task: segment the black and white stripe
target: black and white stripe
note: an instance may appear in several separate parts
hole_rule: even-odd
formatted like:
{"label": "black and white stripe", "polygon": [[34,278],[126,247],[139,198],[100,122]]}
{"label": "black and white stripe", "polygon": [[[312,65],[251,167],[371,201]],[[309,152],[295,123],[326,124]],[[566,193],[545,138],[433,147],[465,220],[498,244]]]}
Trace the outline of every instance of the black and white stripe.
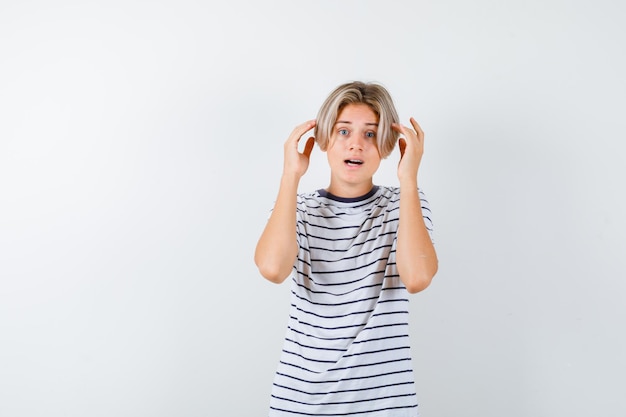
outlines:
{"label": "black and white stripe", "polygon": [[[353,416],[376,417],[387,416],[414,417],[418,414],[411,360],[408,320],[408,294],[399,278],[395,263],[396,234],[398,226],[400,190],[394,187],[375,187],[369,194],[357,199],[343,199],[335,197],[322,190],[297,196],[297,235],[299,250],[292,277],[291,307],[283,350],[273,384],[269,416]],[[428,203],[420,189],[423,216],[432,237],[432,225]]]}

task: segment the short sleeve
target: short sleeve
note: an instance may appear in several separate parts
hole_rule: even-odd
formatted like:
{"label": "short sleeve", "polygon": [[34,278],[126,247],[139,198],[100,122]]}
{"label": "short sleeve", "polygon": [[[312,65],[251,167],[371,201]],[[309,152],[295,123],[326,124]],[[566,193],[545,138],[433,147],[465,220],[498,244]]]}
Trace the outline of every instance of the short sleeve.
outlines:
{"label": "short sleeve", "polygon": [[420,189],[418,189],[421,207],[423,219],[426,227],[428,231],[430,237],[433,244],[435,243],[434,238],[433,225],[431,208],[429,203],[426,197],[424,192]]}
{"label": "short sleeve", "polygon": [[300,194],[297,198],[296,209],[296,236],[298,248],[302,248],[303,244],[303,240],[306,236],[306,230],[304,222],[304,218],[306,214],[306,208],[302,201]]}

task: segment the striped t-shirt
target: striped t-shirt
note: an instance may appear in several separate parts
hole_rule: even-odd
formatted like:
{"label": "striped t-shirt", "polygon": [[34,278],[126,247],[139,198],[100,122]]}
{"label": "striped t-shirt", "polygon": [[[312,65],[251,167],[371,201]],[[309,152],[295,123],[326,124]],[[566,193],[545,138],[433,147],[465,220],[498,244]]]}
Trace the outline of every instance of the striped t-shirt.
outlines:
{"label": "striped t-shirt", "polygon": [[[272,388],[269,416],[315,416],[414,417],[418,415],[409,339],[408,312],[409,306],[408,293],[399,277],[395,262],[396,237],[399,219],[400,188],[376,186],[363,197],[347,199],[334,196],[322,190],[297,196],[297,240],[299,249],[292,276],[291,304],[285,341]],[[429,205],[420,189],[422,212],[427,227],[432,234]]]}

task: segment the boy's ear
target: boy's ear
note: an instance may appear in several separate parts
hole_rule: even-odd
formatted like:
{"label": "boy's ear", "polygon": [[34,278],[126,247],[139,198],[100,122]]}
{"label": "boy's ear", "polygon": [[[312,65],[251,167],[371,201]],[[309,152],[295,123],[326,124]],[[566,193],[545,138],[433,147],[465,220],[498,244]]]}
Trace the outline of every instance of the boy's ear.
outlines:
{"label": "boy's ear", "polygon": [[313,136],[312,136],[307,139],[303,152],[303,154],[309,157],[312,151],[315,144],[315,140]]}

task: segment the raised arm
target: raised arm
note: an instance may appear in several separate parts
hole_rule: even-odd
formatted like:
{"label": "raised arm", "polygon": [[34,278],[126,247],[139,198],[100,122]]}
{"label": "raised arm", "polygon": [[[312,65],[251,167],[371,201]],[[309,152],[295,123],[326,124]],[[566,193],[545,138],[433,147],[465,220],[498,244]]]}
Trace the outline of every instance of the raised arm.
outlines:
{"label": "raised arm", "polygon": [[401,157],[398,169],[398,175],[400,183],[400,210],[396,249],[396,262],[399,275],[408,292],[413,293],[421,291],[429,286],[438,268],[438,259],[429,234],[424,222],[418,188],[418,171],[424,147],[424,134],[415,119],[411,117],[410,121],[415,130],[399,124],[394,124],[393,128],[405,136],[399,140]]}
{"label": "raised arm", "polygon": [[284,165],[277,198],[269,219],[258,241],[255,252],[254,260],[262,276],[272,282],[281,283],[288,277],[293,267],[298,250],[296,235],[296,197],[300,179],[308,169],[310,155],[314,145],[314,137],[309,137],[301,154],[298,150],[298,144],[302,135],[314,127],[316,123],[314,119],[297,126],[284,144]]}

